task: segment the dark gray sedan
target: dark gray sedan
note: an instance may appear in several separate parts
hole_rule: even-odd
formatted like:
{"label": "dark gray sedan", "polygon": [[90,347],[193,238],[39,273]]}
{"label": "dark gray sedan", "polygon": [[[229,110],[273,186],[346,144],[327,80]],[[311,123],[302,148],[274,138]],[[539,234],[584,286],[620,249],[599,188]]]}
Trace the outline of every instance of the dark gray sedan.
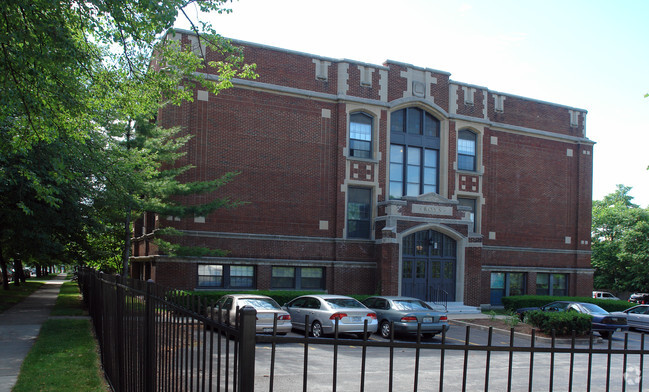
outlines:
{"label": "dark gray sedan", "polygon": [[631,308],[627,309],[622,312],[615,312],[611,314],[616,315],[622,315],[626,316],[628,325],[630,329],[634,329],[638,330],[649,331],[649,305],[638,305]]}
{"label": "dark gray sedan", "polygon": [[421,324],[421,333],[423,338],[431,338],[437,334],[449,329],[448,319],[446,312],[436,311],[423,301],[415,298],[396,296],[374,296],[363,301],[364,305],[376,312],[379,325],[377,333],[384,338],[390,338],[391,332],[391,321],[393,324],[395,334],[416,334],[418,330],[418,324]]}

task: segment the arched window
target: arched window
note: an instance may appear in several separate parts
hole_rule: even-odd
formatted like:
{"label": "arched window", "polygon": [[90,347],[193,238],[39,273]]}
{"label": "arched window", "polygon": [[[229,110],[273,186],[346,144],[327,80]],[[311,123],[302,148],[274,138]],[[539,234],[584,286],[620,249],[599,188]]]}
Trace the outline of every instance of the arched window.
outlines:
{"label": "arched window", "polygon": [[350,140],[349,156],[363,158],[372,158],[372,130],[373,118],[363,113],[354,113],[350,115],[349,141]]}
{"label": "arched window", "polygon": [[476,171],[476,134],[468,130],[460,130],[458,137],[458,170]]}
{"label": "arched window", "polygon": [[440,137],[439,139],[440,121],[430,114],[421,109],[413,107],[399,110],[391,114],[390,176],[390,198],[400,198],[405,195],[412,196],[433,192],[438,193],[438,172]]}

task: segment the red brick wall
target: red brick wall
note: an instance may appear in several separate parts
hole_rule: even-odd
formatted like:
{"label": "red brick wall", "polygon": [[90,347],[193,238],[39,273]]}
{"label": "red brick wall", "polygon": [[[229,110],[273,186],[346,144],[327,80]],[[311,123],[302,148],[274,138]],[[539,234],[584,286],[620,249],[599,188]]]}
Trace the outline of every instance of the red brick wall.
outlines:
{"label": "red brick wall", "polygon": [[[496,240],[485,239],[485,245],[505,245],[510,246],[561,249],[575,249],[581,240],[590,240],[589,231],[583,230],[588,225],[585,221],[590,216],[590,209],[585,208],[590,204],[590,194],[582,188],[589,186],[590,182],[580,183],[580,162],[582,156],[574,144],[490,130],[485,139],[484,168],[484,193],[487,203],[483,208],[483,233],[488,238],[488,232],[496,232]],[[497,145],[490,144],[490,136],[496,136],[498,140]],[[573,149],[573,157],[567,155],[567,149]],[[565,244],[565,237],[571,237],[571,244]],[[577,227],[582,228],[577,234]],[[581,165],[591,165],[587,162]]]}
{"label": "red brick wall", "polygon": [[465,270],[464,303],[468,305],[477,306],[481,305],[481,293],[489,291],[483,288],[489,288],[489,284],[483,286],[480,272],[481,268],[482,255],[482,248],[478,247],[467,247],[465,253]]}
{"label": "red brick wall", "polygon": [[347,267],[341,266],[327,271],[328,275],[332,277],[332,280],[329,292],[343,295],[356,294],[373,294],[377,292],[378,286],[376,276],[376,270],[367,268]]}
{"label": "red brick wall", "polygon": [[[201,169],[190,171],[182,180],[190,181],[214,179],[226,172],[236,170],[241,172],[232,182],[221,189],[216,196],[240,200],[247,203],[232,210],[221,210],[208,216],[206,224],[194,224],[193,219],[183,220],[179,228],[191,230],[207,229],[213,231],[250,232],[287,235],[334,236],[332,224],[329,231],[319,230],[319,220],[335,221],[336,210],[331,208],[338,196],[336,181],[337,174],[334,155],[337,135],[332,132],[330,122],[335,120],[336,109],[334,105],[253,91],[232,89],[219,94],[217,103],[196,102],[196,106],[209,105],[209,120],[202,121],[188,112],[190,128],[199,134],[188,143],[185,163],[194,165]],[[203,195],[185,199],[191,204],[211,201]],[[322,108],[328,108],[333,112],[331,120],[322,118]]]}
{"label": "red brick wall", "polygon": [[155,271],[156,283],[164,286],[185,289],[194,289],[197,285],[197,265],[192,263],[168,262],[157,262],[154,269]]}
{"label": "red brick wall", "polygon": [[585,124],[582,116],[579,117],[579,123],[578,127],[571,127],[569,109],[566,107],[553,104],[520,97],[505,95],[504,106],[504,112],[495,112],[493,93],[489,95],[487,102],[489,107],[488,116],[495,122],[539,130],[571,136],[582,136]]}

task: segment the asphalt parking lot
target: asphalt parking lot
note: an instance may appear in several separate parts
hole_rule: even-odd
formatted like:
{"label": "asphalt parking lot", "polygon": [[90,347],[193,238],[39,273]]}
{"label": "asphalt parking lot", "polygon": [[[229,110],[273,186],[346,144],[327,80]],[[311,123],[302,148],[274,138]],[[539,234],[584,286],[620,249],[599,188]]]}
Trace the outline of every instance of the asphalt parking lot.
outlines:
{"label": "asphalt parking lot", "polygon": [[[446,336],[446,345],[458,346],[458,350],[446,349],[441,351],[442,336],[423,341],[425,348],[420,349],[396,347],[391,351],[386,347],[362,347],[362,339],[351,335],[340,336],[347,342],[339,346],[295,343],[277,344],[275,349],[274,390],[301,391],[306,381],[308,391],[331,391],[334,381],[338,390],[360,390],[361,384],[365,390],[387,391],[391,381],[394,390],[413,390],[416,381],[419,390],[438,390],[441,382],[445,391],[462,390],[462,383],[466,389],[483,390],[487,378],[491,390],[506,390],[511,382],[511,390],[527,390],[530,382],[530,352],[519,352],[493,351],[488,354],[481,350],[464,350],[466,339],[466,326],[452,325]],[[607,358],[605,354],[594,355],[591,359],[582,354],[572,356],[567,352],[556,354],[541,352],[534,354],[533,367],[533,390],[550,390],[550,372],[552,372],[554,390],[568,390],[571,381],[573,390],[585,390],[589,377],[592,386],[599,386],[593,390],[604,390],[608,382],[610,390],[622,390],[623,383],[628,390],[637,390],[637,384],[632,374],[641,374],[636,356]],[[260,390],[268,390],[272,345],[268,343],[258,343],[256,353],[256,385],[260,385]],[[639,348],[643,338],[641,333],[629,332],[627,336],[616,333],[611,341],[611,348]],[[489,335],[487,330],[472,327],[469,339],[469,346],[486,346]],[[509,346],[510,335],[505,331],[493,331],[492,346]],[[595,339],[592,347],[598,349],[608,349],[609,340]],[[530,338],[516,337],[515,346],[530,346]],[[550,347],[550,341],[540,340],[535,343],[535,347]],[[415,337],[400,338],[399,342],[416,343]],[[303,333],[293,331],[286,336],[297,338],[303,337]],[[579,340],[575,347],[588,347],[588,340]],[[370,340],[380,342],[388,342],[377,335],[371,335]],[[570,344],[557,340],[556,346],[569,348]],[[590,376],[586,373],[589,365],[592,370]],[[572,363],[573,368],[572,377],[569,371]],[[361,360],[365,349],[365,361]],[[389,370],[392,365],[392,381]],[[306,368],[308,377],[304,376]]]}

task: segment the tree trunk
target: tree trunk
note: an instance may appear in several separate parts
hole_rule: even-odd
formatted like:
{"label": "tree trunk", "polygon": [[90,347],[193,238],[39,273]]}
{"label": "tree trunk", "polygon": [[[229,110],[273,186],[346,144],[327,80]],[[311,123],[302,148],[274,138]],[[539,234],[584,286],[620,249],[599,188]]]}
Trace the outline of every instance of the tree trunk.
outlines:
{"label": "tree trunk", "polygon": [[131,209],[129,204],[126,210],[126,216],[124,224],[124,236],[125,242],[123,254],[122,267],[122,276],[126,278],[129,276],[129,260],[130,256],[131,236],[132,234],[130,229],[131,213]]}
{"label": "tree trunk", "polygon": [[8,266],[3,256],[3,254],[1,250],[0,251],[0,267],[2,275],[2,285],[4,290],[9,290],[9,289]]}
{"label": "tree trunk", "polygon": [[15,260],[14,258],[14,273],[13,278],[14,284],[17,288],[18,287],[20,286],[21,282],[24,282],[24,277],[22,269],[22,262],[20,259],[16,258]]}
{"label": "tree trunk", "polygon": [[[131,201],[129,200],[126,207],[125,211],[124,232],[124,244],[122,264],[122,276],[126,279],[129,275],[129,263],[131,240],[131,232],[130,227],[132,210],[131,205]],[[127,150],[131,150],[131,135],[132,123],[130,120],[126,135],[126,144]]]}

